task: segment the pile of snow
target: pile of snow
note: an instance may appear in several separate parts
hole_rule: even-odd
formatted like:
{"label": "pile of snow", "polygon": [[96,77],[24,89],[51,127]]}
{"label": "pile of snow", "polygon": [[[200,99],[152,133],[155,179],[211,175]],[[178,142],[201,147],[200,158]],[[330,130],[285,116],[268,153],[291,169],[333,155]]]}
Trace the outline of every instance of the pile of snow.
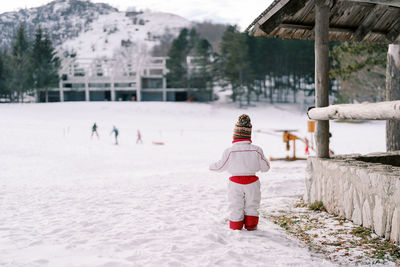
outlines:
{"label": "pile of snow", "polygon": [[[243,113],[250,114],[253,126],[253,142],[262,147],[267,156],[285,156],[287,152],[280,136],[254,133],[258,130],[298,129],[299,136],[306,136],[307,117],[293,105],[266,105],[244,109],[238,109],[229,104],[219,103],[208,104],[190,103],[128,102],[92,103],[12,104],[0,105],[0,163],[0,266],[177,266],[181,265],[234,266],[242,265],[263,266],[328,266],[332,264],[308,251],[305,245],[291,238],[280,228],[262,217],[257,231],[229,231],[226,189],[227,175],[208,171],[209,163],[219,158],[226,147],[231,145],[232,131],[237,117]],[[262,187],[262,214],[273,208],[292,201],[304,193],[305,161],[292,162],[271,162],[272,170],[260,176]],[[369,122],[360,125],[332,123],[332,149],[338,153],[364,153],[384,150],[384,122]],[[111,131],[114,124],[120,132],[119,146],[114,145]],[[90,137],[93,122],[98,123],[100,139]],[[137,128],[141,131],[144,144],[136,144]],[[305,147],[299,144],[298,156],[302,156]],[[153,141],[165,142],[164,146],[151,145]]]}

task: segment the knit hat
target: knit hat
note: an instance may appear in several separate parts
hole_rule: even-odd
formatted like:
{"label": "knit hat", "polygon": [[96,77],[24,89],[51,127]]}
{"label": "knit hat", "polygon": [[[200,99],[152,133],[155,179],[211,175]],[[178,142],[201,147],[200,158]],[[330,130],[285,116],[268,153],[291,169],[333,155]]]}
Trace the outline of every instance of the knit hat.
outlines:
{"label": "knit hat", "polygon": [[252,127],[251,121],[249,116],[245,114],[241,114],[243,115],[240,115],[236,124],[235,123],[233,138],[234,140],[241,139],[251,139],[251,135]]}

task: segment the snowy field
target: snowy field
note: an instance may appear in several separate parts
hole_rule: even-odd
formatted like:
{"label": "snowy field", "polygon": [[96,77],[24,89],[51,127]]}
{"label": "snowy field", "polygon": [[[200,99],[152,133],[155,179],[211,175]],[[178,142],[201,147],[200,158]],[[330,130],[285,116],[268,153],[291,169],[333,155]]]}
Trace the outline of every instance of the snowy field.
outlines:
{"label": "snowy field", "polygon": [[[297,129],[300,137],[306,137],[307,117],[293,105],[259,106],[241,110],[229,104],[167,103],[154,102],[140,103],[101,103],[73,103],[0,105],[0,266],[217,266],[332,266],[321,256],[311,253],[304,244],[292,239],[281,228],[261,217],[258,231],[233,231],[228,228],[228,217],[226,187],[228,175],[208,171],[209,163],[220,158],[224,148],[231,145],[232,131],[238,115],[245,113],[250,115],[253,125],[253,143],[261,146],[267,156],[286,156],[285,146],[280,136],[256,133],[257,128],[271,132],[278,129]],[[283,162],[273,161],[270,172],[260,175],[262,190],[262,214],[283,207],[304,193],[305,161]],[[331,123],[331,148],[337,153],[367,153],[385,150],[385,122],[369,122],[360,124]],[[116,146],[110,133],[114,124],[120,131],[120,145]],[[100,139],[90,138],[91,126],[97,121]],[[144,144],[136,144],[136,129],[142,132]],[[304,156],[304,145],[298,143],[298,156]],[[165,145],[153,145],[152,141],[165,143]]]}

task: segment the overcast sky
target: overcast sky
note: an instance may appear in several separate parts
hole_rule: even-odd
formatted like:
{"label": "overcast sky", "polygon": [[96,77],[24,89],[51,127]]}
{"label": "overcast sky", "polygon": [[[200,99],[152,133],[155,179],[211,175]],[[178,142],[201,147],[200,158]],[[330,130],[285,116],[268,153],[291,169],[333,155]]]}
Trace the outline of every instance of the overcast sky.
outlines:
{"label": "overcast sky", "polygon": [[[173,13],[184,17],[190,20],[200,21],[209,20],[215,22],[237,24],[243,30],[260,14],[271,4],[273,0],[192,0],[102,0],[94,0],[91,2],[100,2],[107,3],[123,11],[131,7],[135,7],[138,9],[149,9],[153,10]],[[0,13],[11,11],[15,11],[21,8],[25,8],[36,7],[51,2],[48,0],[1,0]]]}

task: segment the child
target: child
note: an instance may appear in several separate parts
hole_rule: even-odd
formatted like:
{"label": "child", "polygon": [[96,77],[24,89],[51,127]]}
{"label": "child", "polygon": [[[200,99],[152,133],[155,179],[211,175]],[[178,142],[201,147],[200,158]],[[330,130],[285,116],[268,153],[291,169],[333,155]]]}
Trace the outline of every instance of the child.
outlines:
{"label": "child", "polygon": [[209,169],[217,172],[227,171],[232,175],[229,179],[228,190],[228,194],[230,214],[230,228],[234,230],[241,230],[244,224],[246,230],[256,230],[258,225],[259,215],[258,211],[261,199],[260,184],[258,177],[254,175],[257,171],[266,172],[270,169],[270,165],[268,161],[265,157],[261,148],[251,144],[251,134],[252,126],[248,115],[244,114],[239,117],[234,129],[232,147],[226,149],[223,154],[222,158],[218,161],[210,165]]}

